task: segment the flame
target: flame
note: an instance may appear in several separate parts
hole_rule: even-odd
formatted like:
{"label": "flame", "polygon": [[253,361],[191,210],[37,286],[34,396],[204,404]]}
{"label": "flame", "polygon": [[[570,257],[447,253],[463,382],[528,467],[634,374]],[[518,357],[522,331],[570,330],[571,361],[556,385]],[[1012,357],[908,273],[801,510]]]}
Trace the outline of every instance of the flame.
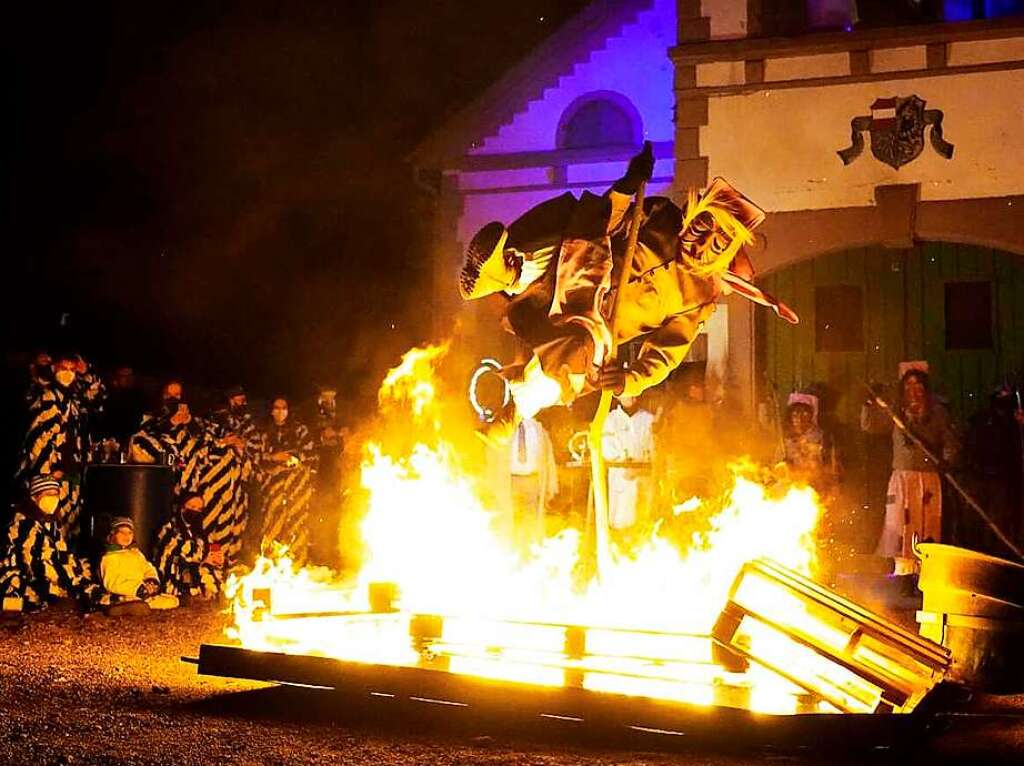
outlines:
{"label": "flame", "polygon": [[383,381],[377,397],[382,408],[407,404],[410,412],[418,420],[422,419],[436,399],[436,383],[433,371],[436,363],[448,353],[449,343],[445,344],[411,349],[403,357],[399,365],[389,371]]}
{"label": "flame", "polygon": [[[437,371],[448,350],[447,344],[412,350],[386,376],[379,395],[381,410],[405,408],[415,421],[432,425],[432,437],[401,454],[387,454],[378,441],[367,446],[361,477],[369,502],[360,530],[366,558],[355,576],[346,580],[325,569],[294,569],[284,548],[258,562],[251,574],[228,582],[236,622],[231,635],[247,647],[335,657],[355,661],[416,665],[422,659],[408,641],[414,614],[444,615],[444,643],[454,648],[449,671],[556,686],[564,682],[563,670],[544,659],[564,649],[564,625],[597,626],[587,634],[588,652],[600,655],[587,660],[584,688],[711,704],[727,673],[710,662],[711,644],[705,637],[721,611],[738,570],[747,561],[764,555],[806,575],[814,572],[813,534],[821,511],[814,491],[805,486],[765,487],[750,464],[734,465],[734,484],[723,498],[689,499],[664,524],[700,516],[707,522],[680,541],[678,532],[659,524],[632,550],[614,550],[610,568],[598,580],[580,578],[583,531],[568,527],[523,551],[515,548],[503,527],[503,516],[486,503],[478,474],[464,467],[465,456],[452,439],[436,438],[441,420]],[[752,671],[746,675],[750,708],[791,713],[795,687],[764,672]],[[367,612],[370,583],[395,583],[400,595],[400,612],[352,617],[345,612]],[[671,659],[658,665],[636,659],[655,649]],[[507,647],[500,656],[472,649],[497,642]],[[693,634],[693,640],[676,636],[658,641],[652,631]],[[335,614],[301,619],[288,617],[296,613]],[[265,590],[272,592],[272,604],[265,603]],[[645,634],[623,632],[627,628],[643,629]]]}

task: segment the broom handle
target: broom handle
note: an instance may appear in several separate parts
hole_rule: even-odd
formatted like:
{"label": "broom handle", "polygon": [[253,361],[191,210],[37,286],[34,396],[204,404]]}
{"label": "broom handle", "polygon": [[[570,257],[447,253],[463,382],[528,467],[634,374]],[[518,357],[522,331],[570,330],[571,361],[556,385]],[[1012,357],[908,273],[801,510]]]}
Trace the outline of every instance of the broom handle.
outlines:
{"label": "broom handle", "polygon": [[[977,502],[957,481],[950,472],[940,472],[940,474],[963,499],[971,509],[975,511],[1004,545],[1015,554],[1018,559],[1024,560],[1024,552],[1006,535]],[[877,406],[881,407],[898,429],[904,434],[938,467],[941,463],[939,459],[934,453],[903,421],[893,410],[888,403],[875,393],[871,387],[865,384],[870,396]]]}
{"label": "broom handle", "polygon": [[[603,453],[603,433],[606,419],[610,411],[613,393],[609,390],[602,390],[597,410],[590,425],[589,436],[594,509],[596,560],[597,577],[601,578],[603,572],[607,572],[610,564],[609,521],[609,501],[606,466]],[[613,299],[610,323],[612,341],[604,364],[614,361],[617,353],[617,327],[622,295],[628,283],[638,240],[639,229],[642,221],[646,182],[641,182],[636,193],[626,249],[618,277],[616,290]]]}

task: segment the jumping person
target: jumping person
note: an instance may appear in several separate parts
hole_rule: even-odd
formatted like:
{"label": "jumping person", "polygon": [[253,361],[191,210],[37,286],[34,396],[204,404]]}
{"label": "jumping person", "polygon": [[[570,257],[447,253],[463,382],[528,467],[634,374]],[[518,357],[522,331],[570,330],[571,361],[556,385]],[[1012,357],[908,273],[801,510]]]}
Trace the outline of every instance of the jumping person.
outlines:
{"label": "jumping person", "polygon": [[578,199],[569,193],[533,207],[509,226],[491,221],[474,236],[467,249],[459,281],[460,293],[466,301],[501,293],[507,301],[502,325],[532,349],[529,358],[503,368],[514,399],[490,428],[492,437],[508,439],[519,417],[530,416],[548,406],[571,403],[578,395],[602,388],[633,397],[662,381],[686,356],[692,343],[714,310],[718,295],[732,291],[770,307],[790,322],[798,321],[792,311],[749,283],[754,271],[741,247],[753,241],[751,230],[763,221],[764,213],[722,179],[716,179],[703,195],[692,194],[683,210],[662,196],[645,199],[637,250],[629,267],[631,275],[619,306],[616,346],[637,339],[643,341],[637,357],[627,368],[606,358],[613,342],[608,319],[613,270],[622,268],[628,234],[632,196],[652,174],[654,160],[649,144],[631,161],[626,174],[602,197],[586,192]]}

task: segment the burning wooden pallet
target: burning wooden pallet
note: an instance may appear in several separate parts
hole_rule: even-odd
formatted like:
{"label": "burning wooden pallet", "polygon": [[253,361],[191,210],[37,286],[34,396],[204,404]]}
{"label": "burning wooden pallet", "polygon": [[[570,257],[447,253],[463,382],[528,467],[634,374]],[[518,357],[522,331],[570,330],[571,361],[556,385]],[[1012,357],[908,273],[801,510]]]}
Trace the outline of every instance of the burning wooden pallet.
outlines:
{"label": "burning wooden pallet", "polygon": [[[606,715],[609,706],[629,715],[633,726],[660,728],[713,711],[718,715],[855,713],[912,713],[943,678],[949,666],[948,650],[909,632],[772,561],[760,560],[745,565],[734,582],[730,597],[711,635],[407,612],[398,609],[377,589],[371,612],[275,614],[271,607],[264,617],[268,638],[260,650],[204,644],[197,661],[199,673],[323,687],[357,693],[431,700],[465,706],[510,706],[542,716]],[[332,638],[328,656],[316,656],[301,639],[313,628]],[[270,593],[261,595],[270,608]]]}

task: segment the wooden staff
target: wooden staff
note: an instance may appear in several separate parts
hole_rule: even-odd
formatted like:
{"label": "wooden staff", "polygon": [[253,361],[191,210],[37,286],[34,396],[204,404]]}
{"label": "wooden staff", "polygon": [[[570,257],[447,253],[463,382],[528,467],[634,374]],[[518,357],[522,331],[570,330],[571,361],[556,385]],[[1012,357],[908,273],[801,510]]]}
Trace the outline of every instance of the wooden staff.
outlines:
{"label": "wooden staff", "polygon": [[[605,423],[611,407],[612,391],[606,389],[601,392],[600,403],[589,427],[589,441],[594,509],[596,560],[596,568],[598,579],[610,565],[608,490],[606,466],[603,453],[603,435]],[[642,222],[646,182],[640,182],[635,196],[634,207],[626,249],[619,274],[610,317],[611,345],[604,361],[605,366],[614,361],[617,353],[617,329],[622,294],[627,286],[637,245],[640,226]]]}
{"label": "wooden staff", "polygon": [[[940,474],[963,499],[970,508],[975,511],[1004,545],[1020,560],[1024,560],[1024,554],[997,525],[974,498],[959,484],[949,471],[938,470]],[[925,456],[935,463],[937,469],[943,464],[940,460],[931,450],[906,424],[899,416],[869,385],[865,384],[871,398],[877,406],[881,407],[899,430],[919,448]]]}

